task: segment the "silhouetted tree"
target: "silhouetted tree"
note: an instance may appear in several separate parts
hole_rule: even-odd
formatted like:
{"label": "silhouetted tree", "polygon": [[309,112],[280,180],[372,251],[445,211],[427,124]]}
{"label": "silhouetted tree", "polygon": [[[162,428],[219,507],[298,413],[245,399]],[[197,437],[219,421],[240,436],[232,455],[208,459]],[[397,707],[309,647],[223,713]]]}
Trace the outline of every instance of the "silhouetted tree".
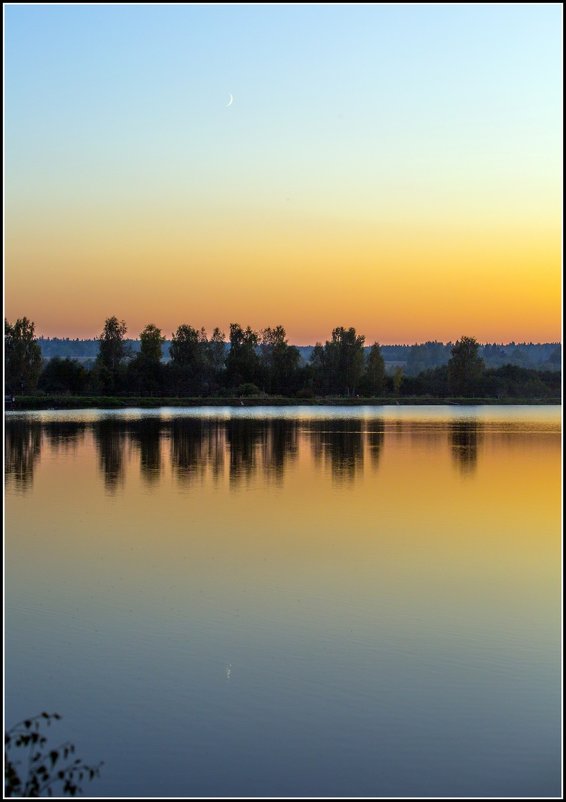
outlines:
{"label": "silhouetted tree", "polygon": [[98,389],[105,393],[111,394],[119,392],[123,383],[122,371],[124,359],[130,354],[125,339],[127,328],[125,321],[120,321],[114,315],[106,320],[101,334],[98,338],[99,350],[95,365],[93,379]]}
{"label": "silhouetted tree", "polygon": [[[44,724],[49,727],[53,721],[62,719],[60,715],[43,712],[39,715],[22,721],[5,732],[5,797],[38,797],[46,795],[51,796],[55,790],[57,796],[66,795],[75,796],[82,791],[80,784],[85,778],[91,780],[99,776],[102,763],[92,766],[84,764],[80,758],[73,758],[75,747],[71,742],[64,742],[56,746],[48,746],[46,736],[42,734],[41,728]],[[14,750],[21,750],[23,759],[19,760],[14,755]]]}
{"label": "silhouetted tree", "polygon": [[209,391],[217,391],[223,384],[225,370],[226,350],[225,334],[217,327],[216,327],[206,345],[206,379]]}
{"label": "silhouetted tree", "polygon": [[177,394],[197,394],[201,391],[205,364],[207,340],[206,331],[202,328],[198,330],[187,324],[181,324],[173,335],[170,350],[170,367],[173,377],[173,381]]}
{"label": "silhouetted tree", "polygon": [[329,390],[329,372],[326,367],[325,356],[325,350],[321,343],[317,342],[314,347],[310,359],[309,367],[311,371],[313,387],[314,392],[318,394],[326,394]]}
{"label": "silhouetted tree", "polygon": [[104,328],[99,338],[99,353],[98,358],[103,366],[112,371],[116,371],[126,356],[127,354],[127,347],[124,340],[127,329],[125,321],[120,321],[114,316],[105,321]]}
{"label": "silhouetted tree", "polygon": [[42,361],[41,350],[34,333],[34,323],[25,317],[17,319],[13,325],[5,319],[5,379],[6,389],[12,393],[20,393],[31,392],[36,388],[41,369]]}
{"label": "silhouetted tree", "polygon": [[230,325],[230,349],[226,361],[226,369],[228,386],[235,388],[244,383],[261,383],[261,368],[259,359],[256,349],[259,343],[259,335],[248,326],[245,330],[238,324],[234,323]]}
{"label": "silhouetted tree", "polygon": [[163,344],[165,340],[160,329],[153,324],[148,324],[140,334],[140,350],[127,366],[127,390],[139,394],[146,394],[153,395],[162,391],[164,382],[164,367],[161,362]]}
{"label": "silhouetted tree", "polygon": [[385,376],[385,364],[379,344],[377,342],[372,345],[367,358],[365,371],[360,384],[360,390],[371,395],[379,395],[384,390]]}
{"label": "silhouetted tree", "polygon": [[162,349],[165,338],[162,334],[160,329],[150,322],[140,334],[140,345],[141,343],[140,353],[147,362],[159,363],[162,358]]}
{"label": "silhouetted tree", "polygon": [[472,337],[464,336],[455,343],[451,350],[451,357],[448,363],[448,380],[450,391],[457,395],[466,395],[475,391],[484,371],[484,364],[479,355],[479,343]]}
{"label": "silhouetted tree", "polygon": [[265,382],[265,390],[270,393],[281,394],[294,392],[297,388],[297,371],[300,359],[299,352],[297,348],[288,344],[284,327],[280,325],[273,328],[267,328],[261,331],[261,343],[260,350]]}
{"label": "silhouetted tree", "polygon": [[364,354],[363,350],[365,339],[365,335],[357,335],[355,328],[337,327],[332,332],[332,339],[325,344],[325,356],[326,368],[330,373],[330,384],[332,390],[346,395],[355,394],[356,390],[364,369]]}
{"label": "silhouetted tree", "polygon": [[69,358],[63,359],[58,357],[54,357],[47,362],[40,375],[38,385],[39,389],[51,394],[68,394],[79,395],[84,392],[87,384],[88,374],[86,370],[80,362]]}
{"label": "silhouetted tree", "polygon": [[404,379],[403,370],[401,367],[396,367],[393,377],[393,389],[395,394],[399,395],[402,383]]}
{"label": "silhouetted tree", "polygon": [[326,342],[324,348],[320,343],[316,344],[311,355],[310,366],[313,377],[313,383],[315,391],[322,394],[337,393],[349,395],[355,393],[364,371],[364,353],[363,348],[365,339],[363,335],[357,335],[354,328],[345,329],[341,326],[332,330],[332,339]]}

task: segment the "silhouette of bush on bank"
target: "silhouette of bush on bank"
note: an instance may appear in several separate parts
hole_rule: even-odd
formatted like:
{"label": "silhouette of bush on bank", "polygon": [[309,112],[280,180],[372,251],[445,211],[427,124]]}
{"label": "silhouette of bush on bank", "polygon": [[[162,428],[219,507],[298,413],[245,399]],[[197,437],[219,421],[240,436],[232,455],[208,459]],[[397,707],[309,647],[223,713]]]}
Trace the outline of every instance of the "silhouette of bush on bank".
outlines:
{"label": "silhouette of bush on bank", "polygon": [[[95,766],[84,764],[80,758],[73,758],[75,747],[71,742],[64,742],[54,747],[48,747],[46,736],[42,734],[41,728],[45,726],[50,727],[53,721],[62,719],[59,714],[42,712],[38,715],[21,721],[5,732],[5,797],[38,797],[46,794],[50,796],[75,796],[82,791],[80,784],[84,779],[91,780],[99,776],[102,762]],[[13,755],[18,749],[18,756]]]}

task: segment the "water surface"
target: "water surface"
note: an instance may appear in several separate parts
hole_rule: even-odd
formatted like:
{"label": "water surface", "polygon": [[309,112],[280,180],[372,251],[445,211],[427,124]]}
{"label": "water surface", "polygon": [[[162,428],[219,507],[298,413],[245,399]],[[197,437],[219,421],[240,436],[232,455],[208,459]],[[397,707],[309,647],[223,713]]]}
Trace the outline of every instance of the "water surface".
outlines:
{"label": "water surface", "polygon": [[13,413],[6,416],[6,723],[47,709],[64,715],[56,733],[75,742],[81,758],[106,761],[101,778],[85,788],[89,795],[114,796],[393,796],[543,796],[560,794],[560,482],[561,460],[560,407],[399,407],[384,408],[225,408]]}

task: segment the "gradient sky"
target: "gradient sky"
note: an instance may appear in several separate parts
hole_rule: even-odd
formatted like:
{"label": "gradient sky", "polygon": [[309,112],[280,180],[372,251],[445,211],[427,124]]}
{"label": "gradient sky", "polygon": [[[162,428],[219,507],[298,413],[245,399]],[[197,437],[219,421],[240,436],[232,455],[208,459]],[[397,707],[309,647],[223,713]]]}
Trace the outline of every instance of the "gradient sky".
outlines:
{"label": "gradient sky", "polygon": [[130,337],[152,321],[169,337],[180,323],[227,329],[232,320],[258,327],[283,323],[291,342],[306,344],[329,337],[333,326],[350,325],[381,343],[450,340],[469,333],[482,341],[561,339],[562,5],[485,5],[463,6],[238,6],[5,6],[5,313],[9,320],[26,315],[35,321],[37,334],[94,337],[111,314],[126,320]]}

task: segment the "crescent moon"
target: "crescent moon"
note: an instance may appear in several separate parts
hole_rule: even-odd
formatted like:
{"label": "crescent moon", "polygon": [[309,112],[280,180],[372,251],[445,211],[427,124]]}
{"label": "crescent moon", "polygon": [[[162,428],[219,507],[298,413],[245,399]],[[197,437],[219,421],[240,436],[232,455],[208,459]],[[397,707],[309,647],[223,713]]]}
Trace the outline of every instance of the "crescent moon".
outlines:
{"label": "crescent moon", "polygon": [[234,99],[232,94],[230,94],[229,97],[230,98],[228,104],[227,102],[226,107],[228,107],[232,105]]}

